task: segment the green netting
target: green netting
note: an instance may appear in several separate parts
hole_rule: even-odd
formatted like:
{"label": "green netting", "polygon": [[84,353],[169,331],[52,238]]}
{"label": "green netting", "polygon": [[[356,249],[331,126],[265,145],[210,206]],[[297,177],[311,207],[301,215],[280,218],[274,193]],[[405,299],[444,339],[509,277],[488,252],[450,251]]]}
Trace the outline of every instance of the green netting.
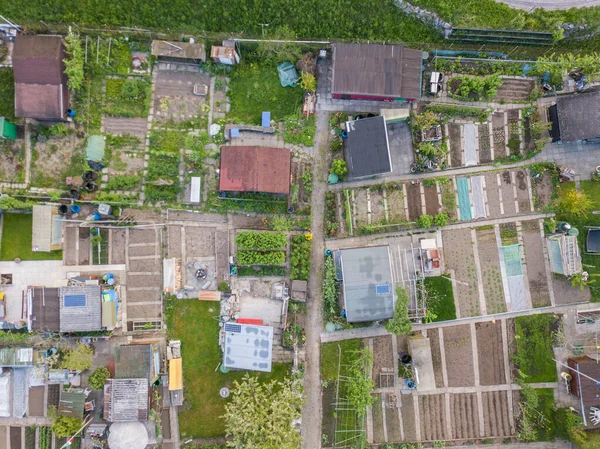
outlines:
{"label": "green netting", "polygon": [[507,246],[503,246],[502,250],[506,271],[507,277],[519,276],[523,275],[522,267],[521,262],[521,257],[518,244]]}

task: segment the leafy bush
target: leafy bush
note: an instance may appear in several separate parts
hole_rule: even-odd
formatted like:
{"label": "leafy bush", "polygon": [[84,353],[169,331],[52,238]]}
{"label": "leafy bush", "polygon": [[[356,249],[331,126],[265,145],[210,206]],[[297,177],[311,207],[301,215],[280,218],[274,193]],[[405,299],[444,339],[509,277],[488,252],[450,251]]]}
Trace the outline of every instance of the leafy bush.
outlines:
{"label": "leafy bush", "polygon": [[92,358],[95,350],[90,346],[82,343],[79,343],[76,348],[67,350],[64,354],[60,364],[60,368],[81,372],[92,368]]}
{"label": "leafy bush", "polygon": [[331,321],[340,315],[338,300],[339,285],[337,278],[336,268],[334,264],[332,255],[325,258],[323,288],[324,307],[325,321]]}
{"label": "leafy bush", "polygon": [[431,227],[433,223],[434,219],[432,216],[426,215],[421,215],[416,221],[416,225],[420,228],[427,229]]}
{"label": "leafy bush", "polygon": [[433,225],[438,226],[442,227],[447,225],[448,221],[448,216],[446,213],[442,212],[437,214],[433,217]]}
{"label": "leafy bush", "polygon": [[236,237],[236,245],[239,249],[256,250],[260,250],[264,251],[271,250],[277,250],[285,247],[287,243],[287,238],[284,232],[265,232],[247,231],[238,233]]}
{"label": "leafy bush", "polygon": [[255,251],[248,251],[244,250],[236,252],[236,258],[238,265],[244,266],[261,265],[281,265],[285,263],[286,257],[284,251],[269,251],[265,252]]}
{"label": "leafy bush", "polygon": [[291,269],[290,277],[294,280],[308,280],[310,274],[311,262],[311,250],[312,246],[310,241],[303,235],[297,235],[292,237],[291,241],[290,260],[290,271]]}
{"label": "leafy bush", "polygon": [[341,179],[343,179],[347,173],[348,172],[347,167],[345,160],[341,159],[335,159],[332,163],[330,169],[330,173],[335,174]]}
{"label": "leafy bush", "polygon": [[104,112],[108,115],[126,117],[147,117],[151,98],[149,81],[143,78],[110,78],[106,80],[106,91]]}
{"label": "leafy bush", "polygon": [[154,131],[150,132],[149,145],[150,152],[156,154],[175,155],[179,156],[180,150],[186,146],[186,133],[178,131],[168,131],[162,130],[160,131]]}
{"label": "leafy bush", "polygon": [[421,114],[414,116],[413,121],[413,126],[420,130],[427,130],[433,126],[439,123],[439,122],[434,112],[436,111],[427,110]]}
{"label": "leafy bush", "polygon": [[460,106],[449,104],[427,104],[427,110],[441,114],[447,118],[459,117],[476,118],[479,122],[484,122],[488,119],[490,112],[488,109],[476,108],[477,107]]}
{"label": "leafy bush", "polygon": [[303,72],[301,76],[300,86],[304,91],[311,92],[315,92],[316,90],[317,84],[315,76],[311,73]]}
{"label": "leafy bush", "polygon": [[[461,81],[454,94],[459,96],[465,100],[479,100],[477,99],[490,100],[496,96],[497,90],[502,84],[502,80],[498,74],[494,74],[487,77],[459,76],[454,78],[449,81],[449,85],[455,80]],[[470,96],[471,93],[475,94],[474,96]]]}
{"label": "leafy bush", "polygon": [[375,385],[370,374],[373,363],[373,354],[368,347],[364,347],[357,352],[356,357],[352,361],[349,369],[346,386],[346,397],[359,417],[364,416],[368,407],[373,404],[374,398],[372,395]]}
{"label": "leafy bush", "polygon": [[48,408],[48,416],[52,421],[52,431],[56,437],[69,437],[79,430],[81,426],[81,420],[76,417],[59,415],[56,407],[52,406]]}
{"label": "leafy bush", "polygon": [[139,186],[140,181],[140,177],[137,175],[115,175],[108,181],[107,186],[107,190],[130,190],[134,189]]}
{"label": "leafy bush", "polygon": [[397,299],[394,312],[394,316],[383,325],[388,332],[399,335],[407,335],[411,333],[412,329],[412,324],[408,316],[408,307],[410,299],[405,289],[399,285],[396,289],[396,293]]}
{"label": "leafy bush", "polygon": [[224,281],[221,281],[218,286],[218,291],[222,292],[227,293],[231,292],[231,289],[228,283]]}
{"label": "leafy bush", "polygon": [[90,376],[88,382],[91,387],[95,390],[102,390],[106,381],[110,376],[110,371],[106,367],[102,366],[96,369]]}
{"label": "leafy bush", "polygon": [[284,277],[287,275],[287,271],[286,267],[282,266],[253,266],[249,267],[239,266],[237,273],[238,277],[260,277],[269,276]]}
{"label": "leafy bush", "polygon": [[577,216],[582,216],[592,209],[593,204],[590,198],[586,193],[572,189],[565,191],[563,190],[559,192],[559,196],[557,204],[558,209],[560,212]]}
{"label": "leafy bush", "polygon": [[69,90],[76,91],[80,90],[83,84],[84,78],[84,54],[81,40],[79,35],[73,33],[69,26],[69,32],[65,38],[64,42],[65,46],[65,50],[69,57],[63,60],[65,67],[64,73],[67,75]]}

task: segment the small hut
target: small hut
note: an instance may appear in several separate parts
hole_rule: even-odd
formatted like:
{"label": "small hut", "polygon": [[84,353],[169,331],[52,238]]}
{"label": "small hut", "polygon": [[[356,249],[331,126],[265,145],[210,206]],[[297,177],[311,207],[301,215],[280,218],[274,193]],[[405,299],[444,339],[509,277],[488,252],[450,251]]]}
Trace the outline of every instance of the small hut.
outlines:
{"label": "small hut", "polygon": [[222,46],[211,46],[211,58],[214,62],[223,64],[228,65],[232,65],[236,64],[240,62],[240,56],[236,48],[235,41],[231,40],[226,40],[222,42]]}

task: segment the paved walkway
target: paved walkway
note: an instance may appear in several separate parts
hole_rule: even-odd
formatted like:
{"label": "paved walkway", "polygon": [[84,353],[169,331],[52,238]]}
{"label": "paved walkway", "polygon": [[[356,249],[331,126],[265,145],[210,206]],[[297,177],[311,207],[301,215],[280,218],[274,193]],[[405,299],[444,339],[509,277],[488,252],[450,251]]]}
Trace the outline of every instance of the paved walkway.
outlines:
{"label": "paved walkway", "polygon": [[533,8],[542,8],[548,10],[564,10],[572,8],[579,8],[596,6],[600,6],[600,0],[495,0],[499,3],[504,3],[512,7],[529,11]]}

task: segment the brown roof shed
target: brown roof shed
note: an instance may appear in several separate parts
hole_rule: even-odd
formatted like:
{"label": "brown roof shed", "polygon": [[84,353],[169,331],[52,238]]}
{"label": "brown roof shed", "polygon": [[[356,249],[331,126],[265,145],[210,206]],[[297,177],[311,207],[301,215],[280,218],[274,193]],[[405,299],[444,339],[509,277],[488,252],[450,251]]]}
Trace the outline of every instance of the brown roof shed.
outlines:
{"label": "brown roof shed", "polygon": [[558,122],[561,141],[566,142],[596,138],[600,137],[600,109],[597,104],[600,104],[600,91],[563,96],[559,96],[556,101],[556,105],[558,116]]}
{"label": "brown roof shed", "polygon": [[422,51],[407,49],[401,44],[388,45],[349,43],[333,43],[333,68],[332,93],[341,95],[370,96],[374,97],[391,98],[418,99],[421,93]]}
{"label": "brown roof shed", "polygon": [[221,146],[220,177],[220,191],[246,192],[258,192],[289,195],[290,186],[291,154],[289,149],[268,147],[248,146]]}
{"label": "brown roof shed", "polygon": [[172,41],[152,40],[151,54],[161,59],[183,60],[187,59],[205,62],[206,60],[206,53],[204,44]]}
{"label": "brown roof shed", "polygon": [[44,120],[64,120],[69,106],[69,95],[67,85],[67,78],[64,72],[65,68],[63,60],[65,56],[62,36],[40,36],[18,35],[15,40],[13,55],[13,64],[15,83],[15,116]]}
{"label": "brown roof shed", "polygon": [[572,378],[570,388],[572,394],[580,398],[585,406],[593,405],[598,406],[600,403],[600,388],[597,383],[579,373],[586,375],[594,379],[600,379],[600,362],[588,356],[577,358],[571,358],[567,360],[567,364],[570,368],[569,373]]}

